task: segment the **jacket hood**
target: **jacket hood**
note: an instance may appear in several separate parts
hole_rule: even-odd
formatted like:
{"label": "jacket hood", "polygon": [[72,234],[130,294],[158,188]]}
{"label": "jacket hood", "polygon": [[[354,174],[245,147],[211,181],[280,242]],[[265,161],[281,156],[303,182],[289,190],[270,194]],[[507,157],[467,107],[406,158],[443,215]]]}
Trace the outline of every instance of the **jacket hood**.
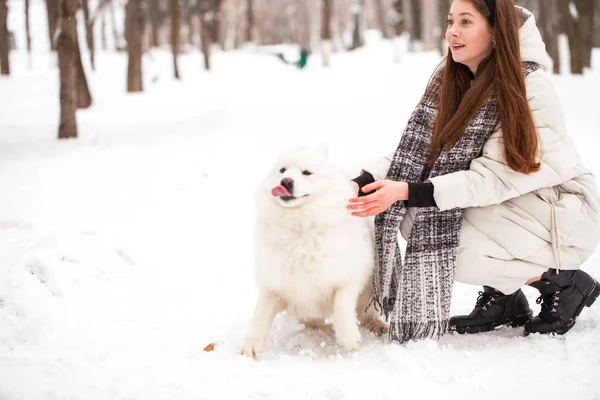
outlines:
{"label": "jacket hood", "polygon": [[546,71],[550,71],[552,62],[546,52],[546,48],[536,24],[534,15],[526,9],[518,6],[516,6],[518,14],[521,19],[521,27],[519,31],[520,39],[520,46],[522,61],[530,61],[538,64]]}

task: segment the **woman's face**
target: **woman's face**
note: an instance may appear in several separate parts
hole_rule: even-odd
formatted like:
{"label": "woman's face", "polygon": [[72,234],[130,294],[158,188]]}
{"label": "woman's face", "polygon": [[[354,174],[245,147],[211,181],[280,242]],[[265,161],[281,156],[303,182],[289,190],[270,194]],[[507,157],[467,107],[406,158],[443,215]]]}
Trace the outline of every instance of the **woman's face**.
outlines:
{"label": "woman's face", "polygon": [[491,53],[493,46],[493,38],[492,29],[488,21],[475,7],[469,0],[456,0],[452,3],[448,18],[448,22],[446,34],[446,38],[454,61],[466,65],[475,75],[478,65]]}

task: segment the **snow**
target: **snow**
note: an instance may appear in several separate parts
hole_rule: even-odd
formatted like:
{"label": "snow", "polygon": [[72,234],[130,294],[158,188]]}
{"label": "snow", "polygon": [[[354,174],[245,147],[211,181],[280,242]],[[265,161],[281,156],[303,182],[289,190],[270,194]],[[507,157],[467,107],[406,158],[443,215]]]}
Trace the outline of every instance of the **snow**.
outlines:
{"label": "snow", "polygon": [[[237,355],[257,297],[253,279],[253,191],[278,151],[291,146],[329,142],[332,161],[357,172],[363,162],[392,151],[439,58],[435,53],[408,54],[396,65],[391,44],[371,38],[368,47],[351,53],[333,55],[330,69],[321,68],[317,53],[302,71],[253,48],[214,54],[214,71],[206,72],[197,50],[183,55],[180,61],[181,82],[173,81],[170,54],[158,50],[146,54],[144,62],[145,93],[125,93],[126,55],[99,51],[95,73],[85,59],[94,105],[77,113],[80,138],[58,142],[58,71],[46,45],[45,20],[33,13],[34,47],[31,68],[22,49],[11,53],[11,76],[0,78],[0,400],[83,399],[429,399],[442,396],[453,399],[555,398],[600,399],[597,370],[600,360],[600,304],[583,311],[576,326],[565,337],[522,336],[522,330],[507,328],[479,335],[447,335],[438,342],[429,340],[401,345],[364,333],[361,350],[350,354],[339,350],[330,331],[308,331],[284,314],[278,317],[268,338],[265,352],[258,361]],[[586,165],[600,175],[597,153],[600,142],[600,53],[595,52],[595,68],[584,76],[553,76],[572,133]],[[470,312],[480,288],[456,284],[452,313]],[[9,24],[19,34],[22,2],[12,1]],[[595,277],[600,278],[600,249],[583,267]],[[525,287],[525,292],[536,313],[535,290]],[[202,351],[210,343],[216,343],[214,352]],[[44,3],[34,2],[41,14]]]}

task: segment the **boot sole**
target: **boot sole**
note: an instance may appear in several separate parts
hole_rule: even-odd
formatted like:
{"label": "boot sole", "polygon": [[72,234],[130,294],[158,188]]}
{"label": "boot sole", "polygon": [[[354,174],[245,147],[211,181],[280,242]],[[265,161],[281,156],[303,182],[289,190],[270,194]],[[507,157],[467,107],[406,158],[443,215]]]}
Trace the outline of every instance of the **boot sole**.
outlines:
{"label": "boot sole", "polygon": [[517,327],[523,326],[533,318],[533,312],[530,310],[528,313],[519,315],[490,323],[483,325],[474,326],[468,327],[454,327],[450,330],[461,334],[470,334],[481,333],[495,330],[496,328],[504,326]]}
{"label": "boot sole", "polygon": [[[584,307],[590,307],[596,300],[600,295],[600,284],[594,280],[594,284],[588,294],[584,298],[581,303],[577,308],[574,315],[568,323],[552,332],[543,333],[541,334],[551,334],[562,335],[569,331],[575,324],[578,317],[582,311]],[[540,333],[542,332],[532,332],[525,330],[525,335],[529,335],[531,333]]]}

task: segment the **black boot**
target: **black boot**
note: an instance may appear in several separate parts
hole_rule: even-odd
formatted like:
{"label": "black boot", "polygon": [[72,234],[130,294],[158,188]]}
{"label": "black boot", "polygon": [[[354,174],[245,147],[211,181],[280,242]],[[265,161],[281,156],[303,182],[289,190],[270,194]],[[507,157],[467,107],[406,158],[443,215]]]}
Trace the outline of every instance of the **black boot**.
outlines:
{"label": "black boot", "polygon": [[506,295],[489,286],[484,286],[484,291],[479,293],[474,310],[468,315],[456,316],[451,318],[449,322],[450,326],[450,330],[454,330],[459,333],[479,333],[494,330],[496,327],[508,324],[514,327],[525,325],[533,316],[533,312],[529,307],[528,302],[526,297],[520,289],[510,295]]}
{"label": "black boot", "polygon": [[577,317],[585,306],[591,306],[600,294],[600,284],[585,272],[580,270],[570,270],[558,272],[554,269],[550,269],[542,275],[541,280],[529,285],[539,290],[541,294],[536,301],[538,304],[542,303],[539,315],[526,324],[524,330],[526,334],[532,333],[553,334],[564,334],[575,325]]}

